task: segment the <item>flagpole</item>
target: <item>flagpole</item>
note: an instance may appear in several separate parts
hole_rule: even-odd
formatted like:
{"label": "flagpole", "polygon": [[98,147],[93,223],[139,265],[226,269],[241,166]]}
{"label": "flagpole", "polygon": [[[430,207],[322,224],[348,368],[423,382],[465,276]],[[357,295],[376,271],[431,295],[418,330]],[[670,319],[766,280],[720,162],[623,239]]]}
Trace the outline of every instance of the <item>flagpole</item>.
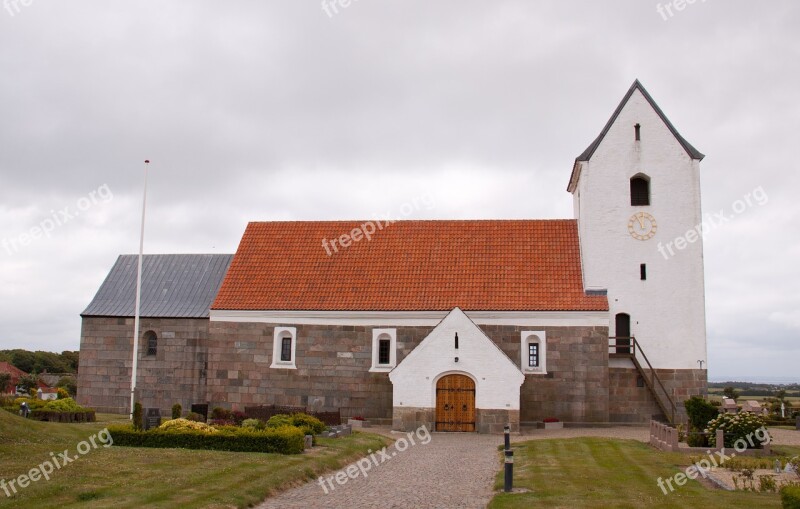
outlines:
{"label": "flagpole", "polygon": [[144,185],[141,226],[138,260],[136,290],[134,320],[134,330],[132,360],[130,418],[133,419],[138,361],[139,337],[140,333],[140,311],[141,289],[142,270],[143,260],[143,245],[145,221],[145,213],[147,189],[147,180],[149,160],[145,160],[144,173]]}

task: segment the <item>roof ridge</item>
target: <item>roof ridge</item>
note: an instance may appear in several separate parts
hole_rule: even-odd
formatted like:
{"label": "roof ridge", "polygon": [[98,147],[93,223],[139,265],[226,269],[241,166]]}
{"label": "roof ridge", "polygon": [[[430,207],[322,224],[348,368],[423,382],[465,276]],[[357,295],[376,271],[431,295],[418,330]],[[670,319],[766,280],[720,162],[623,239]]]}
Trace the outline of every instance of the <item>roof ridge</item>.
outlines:
{"label": "roof ridge", "polygon": [[633,83],[611,116],[598,136],[576,159],[576,161],[588,161],[592,156],[619,115],[633,94],[635,90],[639,90],[673,135],[692,159],[701,160],[706,156],[693,146],[684,138],[680,134],[639,80],[635,79]]}

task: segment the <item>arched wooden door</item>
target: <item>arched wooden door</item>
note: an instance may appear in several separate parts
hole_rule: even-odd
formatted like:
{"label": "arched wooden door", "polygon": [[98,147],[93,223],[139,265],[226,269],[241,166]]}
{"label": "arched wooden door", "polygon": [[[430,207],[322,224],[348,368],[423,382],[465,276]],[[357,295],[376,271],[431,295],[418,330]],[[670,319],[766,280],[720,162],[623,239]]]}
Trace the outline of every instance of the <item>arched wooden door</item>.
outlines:
{"label": "arched wooden door", "polygon": [[475,384],[473,380],[465,375],[454,374],[445,376],[438,380],[436,388],[436,431],[469,432],[475,432]]}

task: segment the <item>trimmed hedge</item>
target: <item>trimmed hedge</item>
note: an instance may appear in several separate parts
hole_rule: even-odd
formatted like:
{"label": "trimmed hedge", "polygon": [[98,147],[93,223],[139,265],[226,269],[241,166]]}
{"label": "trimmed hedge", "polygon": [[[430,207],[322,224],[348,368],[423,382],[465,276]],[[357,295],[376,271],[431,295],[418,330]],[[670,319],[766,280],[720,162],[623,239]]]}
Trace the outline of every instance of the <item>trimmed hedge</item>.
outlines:
{"label": "trimmed hedge", "polygon": [[290,454],[298,454],[304,451],[304,435],[302,430],[294,427],[283,427],[260,431],[255,431],[247,429],[234,431],[229,429],[223,429],[213,433],[208,433],[200,431],[184,431],[178,432],[156,428],[145,432],[135,430],[128,426],[109,426],[108,429],[112,437],[114,445],[134,447],[169,448],[216,450],[239,452],[256,452]]}
{"label": "trimmed hedge", "polygon": [[786,486],[781,489],[780,493],[782,504],[783,509],[800,509],[800,486]]}
{"label": "trimmed hedge", "polygon": [[67,411],[44,409],[37,409],[31,411],[30,418],[34,420],[50,422],[74,423],[91,422],[95,422],[96,420],[95,410],[91,409],[80,411]]}

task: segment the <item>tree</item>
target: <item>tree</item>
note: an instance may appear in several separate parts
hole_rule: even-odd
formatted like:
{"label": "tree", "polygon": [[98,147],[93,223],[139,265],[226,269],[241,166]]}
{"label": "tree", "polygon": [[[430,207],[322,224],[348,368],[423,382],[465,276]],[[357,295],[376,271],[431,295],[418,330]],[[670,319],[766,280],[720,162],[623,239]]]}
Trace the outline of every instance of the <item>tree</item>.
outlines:
{"label": "tree", "polygon": [[28,393],[31,389],[35,390],[38,386],[38,379],[36,375],[24,375],[19,378],[17,385],[23,392]]}
{"label": "tree", "polygon": [[72,398],[77,394],[77,384],[74,376],[65,376],[60,378],[56,386],[58,388],[64,388]]}
{"label": "tree", "polygon": [[11,379],[11,374],[7,373],[0,373],[0,394],[8,392],[8,384],[10,383]]}
{"label": "tree", "polygon": [[61,354],[61,358],[69,369],[67,372],[76,373],[78,369],[79,365],[79,351],[63,351]]}
{"label": "tree", "polygon": [[786,390],[782,389],[780,390],[778,390],[775,397],[780,401],[783,402],[786,396]]}
{"label": "tree", "polygon": [[46,371],[50,373],[75,373],[77,370],[79,353],[74,351],[65,351],[59,354],[51,352],[39,351],[33,352],[19,349],[0,351],[0,361],[5,361],[10,363],[23,371],[30,373],[34,372],[39,373]]}
{"label": "tree", "polygon": [[730,386],[726,387],[725,387],[723,392],[724,396],[735,401],[738,399],[740,393],[734,387]]}

